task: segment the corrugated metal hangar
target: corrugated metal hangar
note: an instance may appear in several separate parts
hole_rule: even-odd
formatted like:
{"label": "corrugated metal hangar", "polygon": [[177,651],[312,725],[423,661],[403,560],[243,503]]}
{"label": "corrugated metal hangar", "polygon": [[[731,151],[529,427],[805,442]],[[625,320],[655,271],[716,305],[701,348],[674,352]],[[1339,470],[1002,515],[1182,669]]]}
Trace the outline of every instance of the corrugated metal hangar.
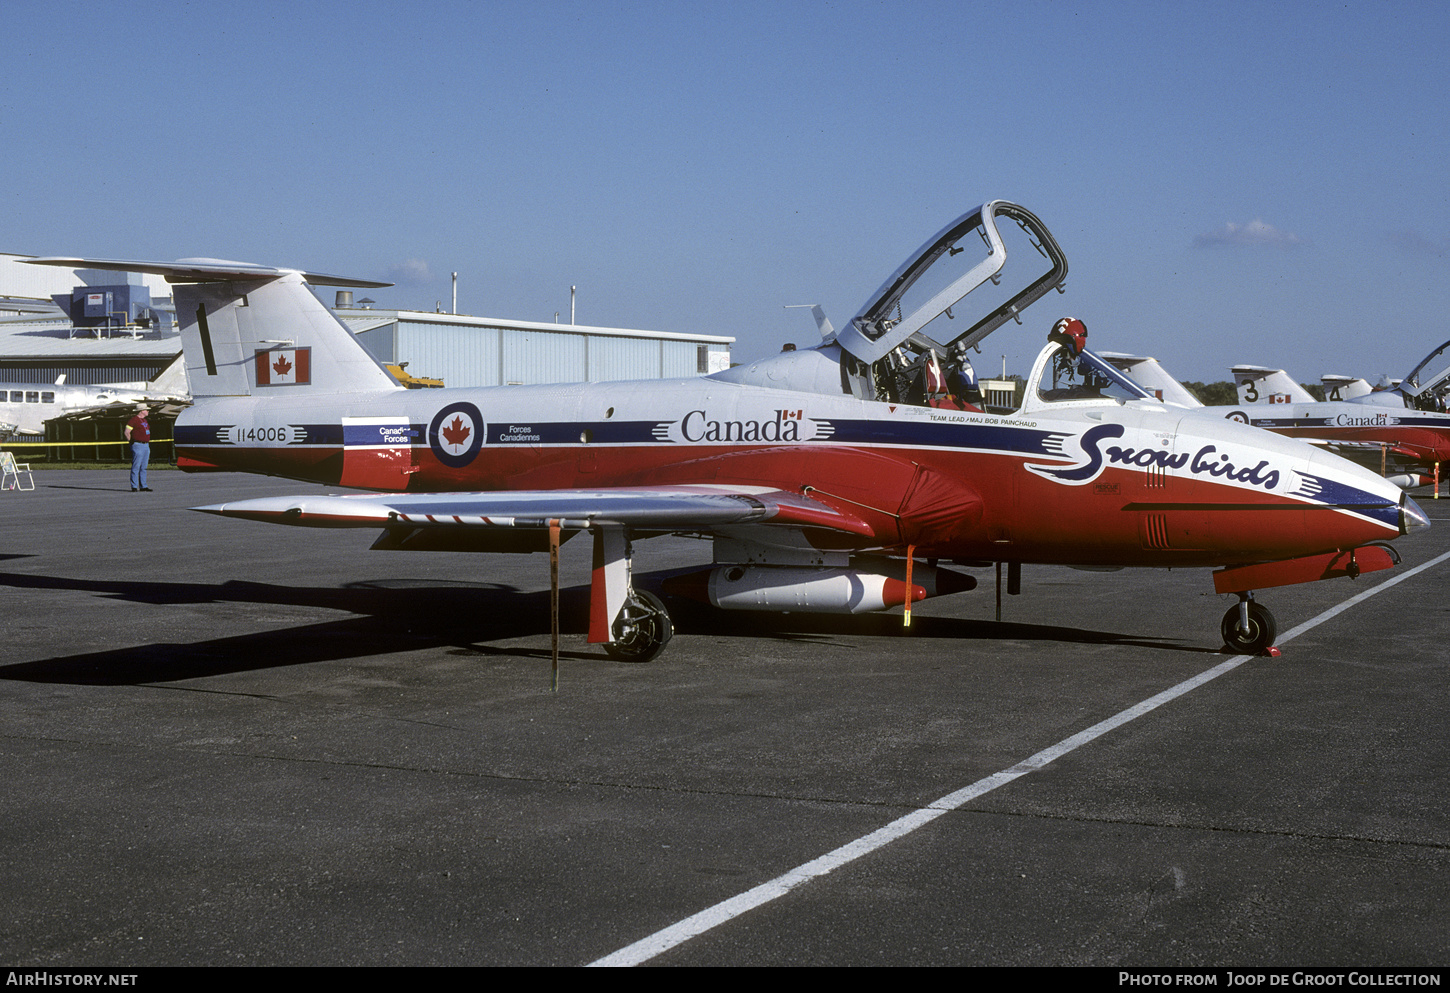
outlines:
{"label": "corrugated metal hangar", "polygon": [[499,320],[440,313],[339,308],[335,312],[377,359],[386,364],[405,364],[408,375],[440,379],[448,386],[483,386],[606,381],[657,378],[685,378],[729,368],[731,338],[725,337]]}

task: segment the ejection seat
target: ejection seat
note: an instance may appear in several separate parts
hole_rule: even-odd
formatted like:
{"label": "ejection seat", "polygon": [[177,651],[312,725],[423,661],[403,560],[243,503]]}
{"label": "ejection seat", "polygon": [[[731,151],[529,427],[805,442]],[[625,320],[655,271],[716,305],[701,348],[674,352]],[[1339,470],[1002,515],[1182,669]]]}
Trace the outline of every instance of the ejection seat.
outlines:
{"label": "ejection seat", "polygon": [[0,452],[0,489],[33,490],[34,486],[29,464],[17,464],[13,452]]}

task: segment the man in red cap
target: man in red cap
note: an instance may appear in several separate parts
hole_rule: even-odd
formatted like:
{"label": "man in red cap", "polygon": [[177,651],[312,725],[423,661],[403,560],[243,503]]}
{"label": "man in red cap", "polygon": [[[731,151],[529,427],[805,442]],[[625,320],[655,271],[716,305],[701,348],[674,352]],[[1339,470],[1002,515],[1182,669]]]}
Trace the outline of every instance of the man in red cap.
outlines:
{"label": "man in red cap", "polygon": [[125,429],[125,437],[132,445],[132,461],[130,479],[132,492],[151,492],[151,488],[147,485],[147,468],[149,463],[151,432],[148,418],[149,410],[144,404],[127,423]]}

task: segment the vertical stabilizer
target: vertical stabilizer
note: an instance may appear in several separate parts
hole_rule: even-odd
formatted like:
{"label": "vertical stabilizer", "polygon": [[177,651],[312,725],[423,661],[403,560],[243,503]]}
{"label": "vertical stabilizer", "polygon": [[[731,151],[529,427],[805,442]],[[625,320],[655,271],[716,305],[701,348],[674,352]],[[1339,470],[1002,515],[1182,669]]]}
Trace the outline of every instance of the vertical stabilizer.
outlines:
{"label": "vertical stabilizer", "polygon": [[182,336],[187,378],[194,397],[257,395],[270,391],[340,393],[400,388],[355,338],[311,292],[301,272],[286,272],[272,279],[210,282],[176,285],[173,293]]}
{"label": "vertical stabilizer", "polygon": [[149,398],[168,397],[183,398],[191,396],[185,373],[185,355],[178,356],[152,379],[144,384],[144,392]]}
{"label": "vertical stabilizer", "polygon": [[1335,374],[1323,374],[1320,379],[1324,388],[1326,401],[1346,401],[1369,395],[1374,390],[1365,379]]}
{"label": "vertical stabilizer", "polygon": [[170,262],[45,258],[24,260],[36,264],[164,275],[173,286],[173,298],[181,333],[187,382],[193,398],[294,393],[343,393],[402,389],[396,382],[310,290],[307,283],[372,288],[390,284],[214,259],[187,259]]}
{"label": "vertical stabilizer", "polygon": [[1180,383],[1153,357],[1131,355],[1124,353],[1095,351],[1096,354],[1127,375],[1162,402],[1188,407],[1200,407],[1204,404]]}
{"label": "vertical stabilizer", "polygon": [[1250,365],[1238,365],[1231,368],[1241,404],[1308,403],[1315,402],[1315,398],[1289,376],[1285,371]]}

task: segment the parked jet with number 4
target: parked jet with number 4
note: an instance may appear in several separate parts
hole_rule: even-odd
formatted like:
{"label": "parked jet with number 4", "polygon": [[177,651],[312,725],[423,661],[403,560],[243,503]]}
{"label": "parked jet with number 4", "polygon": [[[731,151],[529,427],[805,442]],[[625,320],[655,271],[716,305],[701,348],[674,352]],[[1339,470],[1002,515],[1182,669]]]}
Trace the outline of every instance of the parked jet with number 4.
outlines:
{"label": "parked jet with number 4", "polygon": [[411,390],[401,389],[308,289],[306,283],[366,287],[385,284],[205,258],[166,263],[40,258],[35,263],[163,274],[173,284],[194,403],[175,425],[179,463],[186,469],[258,472],[366,490],[355,494],[251,499],[196,509],[224,516],[298,526],[374,529],[378,549],[544,551],[575,534],[589,533],[594,549],[588,638],[619,659],[645,660],[659,653],[674,629],[663,601],[630,581],[634,542],[670,532],[712,541],[713,563],[672,587],[726,609],[851,612],[903,605],[975,586],[973,578],[944,566],[1006,563],[1013,582],[1025,562],[1107,567],[1215,567],[1215,589],[1240,598],[1224,615],[1220,631],[1231,649],[1256,653],[1272,646],[1276,622],[1251,591],[1392,567],[1398,558],[1386,542],[1427,521],[1415,503],[1375,474],[1295,440],[1163,405],[1083,347],[1086,328],[1076,320],[1060,320],[1028,377],[1019,410],[992,414],[942,390],[971,347],[1066,279],[1067,261],[1043,223],[1021,206],[995,200],[957,219],[910,257],[850,323],[817,345],[691,380]]}

